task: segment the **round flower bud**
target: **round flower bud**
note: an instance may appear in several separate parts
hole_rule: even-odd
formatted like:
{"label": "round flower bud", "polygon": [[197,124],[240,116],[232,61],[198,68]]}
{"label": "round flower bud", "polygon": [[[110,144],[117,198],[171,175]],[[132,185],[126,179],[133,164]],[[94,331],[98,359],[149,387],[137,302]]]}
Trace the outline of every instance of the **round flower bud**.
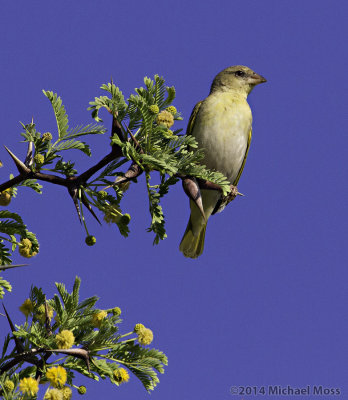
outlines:
{"label": "round flower bud", "polygon": [[43,132],[42,138],[44,141],[48,141],[52,140],[52,134],[49,132],[45,132],[44,134]]}
{"label": "round flower bud", "polygon": [[19,309],[27,318],[33,311],[34,307],[32,302],[28,297],[19,308]]}
{"label": "round flower bud", "polygon": [[115,381],[119,383],[123,383],[128,381],[129,379],[129,375],[126,369],[122,368],[115,369],[113,373]]}
{"label": "round flower bud", "polygon": [[101,199],[103,199],[107,197],[108,193],[105,191],[102,190],[98,192],[98,197]]}
{"label": "round flower bud", "polygon": [[121,218],[121,223],[127,225],[128,225],[131,219],[130,215],[128,214],[124,214]]}
{"label": "round flower bud", "polygon": [[151,114],[155,114],[154,115],[159,113],[159,108],[156,104],[154,105],[149,106],[149,110]]}
{"label": "round flower bud", "polygon": [[20,255],[26,258],[30,258],[37,254],[35,253],[37,252],[32,252],[31,247],[32,249],[32,244],[30,240],[27,238],[23,238],[19,243],[19,251]]}
{"label": "round flower bud", "polygon": [[11,201],[11,190],[9,189],[3,190],[5,191],[0,192],[0,205],[3,206],[7,206]]}
{"label": "round flower bud", "polygon": [[104,320],[107,316],[107,312],[103,310],[100,311],[95,313],[94,313],[92,317],[92,323],[94,327],[100,328],[101,325]]}
{"label": "round flower bud", "polygon": [[78,390],[77,390],[80,395],[84,395],[85,394],[87,390],[86,387],[81,385],[81,386],[78,387]]}
{"label": "round flower bud", "polygon": [[57,348],[60,349],[67,349],[71,348],[74,344],[75,340],[75,338],[73,334],[70,330],[62,330],[61,332],[56,335],[55,339],[57,344]]}
{"label": "round flower bud", "polygon": [[164,111],[163,111],[157,116],[156,121],[158,125],[164,125],[168,128],[170,128],[174,123],[174,119],[173,115],[169,112],[165,110]]}
{"label": "round flower bud", "polygon": [[43,155],[39,153],[34,156],[34,160],[36,164],[41,165],[44,163],[44,155]]}
{"label": "round flower bud", "polygon": [[85,242],[88,246],[93,246],[96,242],[96,238],[94,236],[90,235],[86,237]]}
{"label": "round flower bud", "polygon": [[145,327],[143,324],[139,323],[137,323],[134,327],[134,332],[137,333],[141,331],[141,330],[146,328]]}
{"label": "round flower bud", "polygon": [[15,385],[14,385],[13,381],[12,381],[8,379],[6,379],[4,383],[3,387],[7,392],[11,392],[13,390]]}
{"label": "round flower bud", "polygon": [[138,338],[138,342],[143,345],[145,346],[151,344],[151,343],[153,340],[153,333],[150,329],[146,328],[145,328],[137,332]]}
{"label": "round flower bud", "polygon": [[166,110],[172,114],[175,115],[177,112],[177,110],[175,106],[172,105],[166,108]]}
{"label": "round flower bud", "polygon": [[114,307],[111,311],[113,315],[117,316],[121,315],[121,311],[120,307]]}

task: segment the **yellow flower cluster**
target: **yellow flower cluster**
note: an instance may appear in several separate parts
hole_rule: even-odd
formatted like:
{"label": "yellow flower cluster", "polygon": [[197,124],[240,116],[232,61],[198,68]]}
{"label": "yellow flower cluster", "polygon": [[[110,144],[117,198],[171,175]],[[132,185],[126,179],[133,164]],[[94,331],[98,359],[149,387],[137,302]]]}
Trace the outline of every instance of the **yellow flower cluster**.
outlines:
{"label": "yellow flower cluster", "polygon": [[62,390],[56,389],[58,388],[48,389],[44,397],[44,400],[63,400],[63,395],[61,391]]}
{"label": "yellow flower cluster", "polygon": [[75,342],[75,338],[73,334],[70,330],[62,330],[61,332],[56,335],[55,339],[57,344],[57,348],[60,349],[67,349],[71,348],[74,344]]}
{"label": "yellow flower cluster", "polygon": [[84,395],[85,394],[87,390],[85,386],[82,385],[78,387],[78,392],[80,395]]}
{"label": "yellow flower cluster", "polygon": [[11,201],[11,189],[7,189],[1,192],[0,193],[0,206],[8,206]]}
{"label": "yellow flower cluster", "polygon": [[19,309],[27,318],[33,312],[34,306],[31,300],[28,297],[19,308]]}
{"label": "yellow flower cluster", "polygon": [[157,124],[160,125],[164,125],[168,128],[170,128],[174,123],[174,118],[172,113],[168,111],[165,110],[158,114],[158,115],[156,119]]}
{"label": "yellow flower cluster", "polygon": [[119,369],[114,370],[113,374],[116,382],[121,383],[128,382],[129,378],[129,375],[126,369],[122,368],[117,368]]}
{"label": "yellow flower cluster", "polygon": [[149,329],[147,328],[142,324],[139,323],[135,325],[134,330],[138,337],[138,342],[143,345],[150,345],[153,340],[153,332]]}
{"label": "yellow flower cluster", "polygon": [[101,325],[103,321],[106,317],[107,316],[107,312],[103,310],[98,312],[97,312],[93,314],[92,319],[92,323],[94,327],[100,328]]}
{"label": "yellow flower cluster", "polygon": [[8,392],[9,392],[13,391],[14,387],[14,382],[8,379],[6,379],[4,383],[3,388]]}
{"label": "yellow flower cluster", "polygon": [[43,164],[44,162],[44,155],[43,155],[39,153],[37,153],[36,155],[35,153],[34,159],[35,163],[39,165]]}
{"label": "yellow flower cluster", "polygon": [[32,396],[36,395],[39,389],[38,382],[34,378],[30,377],[28,378],[22,378],[24,379],[20,380],[19,387],[20,391],[25,395],[29,395]]}
{"label": "yellow flower cluster", "polygon": [[56,388],[60,388],[64,386],[66,382],[67,378],[67,374],[66,370],[62,367],[60,366],[56,366],[58,367],[53,367],[47,370],[46,374],[46,378],[47,378],[52,386]]}
{"label": "yellow flower cluster", "polygon": [[175,115],[177,112],[177,110],[175,106],[172,105],[166,108],[166,110],[172,114]]}
{"label": "yellow flower cluster", "polygon": [[19,251],[20,255],[26,258],[30,258],[36,255],[38,253],[32,251],[32,242],[27,238],[23,238],[19,243]]}

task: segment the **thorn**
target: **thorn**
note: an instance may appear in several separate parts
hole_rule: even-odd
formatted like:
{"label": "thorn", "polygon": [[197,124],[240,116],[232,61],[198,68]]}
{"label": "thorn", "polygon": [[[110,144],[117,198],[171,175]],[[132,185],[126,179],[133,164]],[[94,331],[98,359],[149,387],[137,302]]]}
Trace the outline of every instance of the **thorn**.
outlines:
{"label": "thorn", "polygon": [[77,199],[77,190],[76,188],[72,189],[69,188],[68,190],[71,197],[74,203],[78,216],[80,222],[82,225],[82,220],[80,208]]}
{"label": "thorn", "polygon": [[84,193],[82,193],[81,198],[81,200],[82,202],[92,215],[98,222],[101,226],[102,225],[100,221],[94,212],[91,206],[88,202]]}
{"label": "thorn", "polygon": [[244,197],[245,195],[239,192],[237,192],[237,195],[242,196]]}
{"label": "thorn", "polygon": [[195,178],[184,177],[182,180],[182,183],[184,191],[189,198],[196,204],[204,219],[205,220],[206,220],[202,200],[200,189],[197,182]]}
{"label": "thorn", "polygon": [[34,123],[34,117],[32,116],[31,124],[33,125]]}
{"label": "thorn", "polygon": [[88,371],[89,373],[90,371],[89,357],[89,353],[87,350],[80,348],[76,348],[74,349],[47,349],[44,351],[49,352],[55,352],[64,354],[77,357],[85,361]]}
{"label": "thorn", "polygon": [[20,160],[5,146],[4,146],[7,151],[13,160],[18,170],[21,174],[28,174],[30,171],[30,169]]}
{"label": "thorn", "polygon": [[52,330],[49,315],[48,304],[45,296],[45,326],[48,336],[51,336],[52,334]]}
{"label": "thorn", "polygon": [[33,161],[33,142],[29,142],[28,144],[28,148],[26,158],[24,162],[24,164],[28,167],[32,165]]}
{"label": "thorn", "polygon": [[111,84],[115,83],[113,81],[112,75],[110,80]]}
{"label": "thorn", "polygon": [[16,265],[8,265],[0,266],[0,271],[4,271],[8,269],[19,267],[27,266],[30,264],[18,264]]}
{"label": "thorn", "polygon": [[[23,345],[19,339],[15,336],[14,335],[15,347],[16,345],[17,352],[22,353],[24,349]],[[3,308],[5,312],[6,316],[10,326],[11,330],[12,333],[17,331],[16,330],[15,327],[11,320],[7,311],[4,305],[3,303]]]}

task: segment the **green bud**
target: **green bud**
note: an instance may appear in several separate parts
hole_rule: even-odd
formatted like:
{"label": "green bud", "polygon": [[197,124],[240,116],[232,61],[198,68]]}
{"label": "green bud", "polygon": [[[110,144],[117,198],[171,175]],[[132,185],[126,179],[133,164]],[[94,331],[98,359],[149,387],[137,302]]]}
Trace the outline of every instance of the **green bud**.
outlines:
{"label": "green bud", "polygon": [[107,197],[108,193],[105,191],[102,190],[98,192],[98,197],[101,199],[103,199]]}
{"label": "green bud", "polygon": [[174,115],[178,112],[177,111],[176,107],[171,105],[172,106],[167,107],[166,110],[172,114]]}
{"label": "green bud", "polygon": [[94,236],[90,235],[86,237],[85,242],[88,246],[93,246],[96,242],[96,238]]}
{"label": "green bud", "polygon": [[115,307],[111,310],[113,314],[113,315],[117,316],[121,315],[121,309],[119,307]]}
{"label": "green bud", "polygon": [[129,214],[126,214],[122,215],[120,222],[123,224],[128,225],[131,219],[131,216]]}
{"label": "green bud", "polygon": [[39,153],[34,156],[34,160],[36,164],[41,165],[44,163],[44,155],[43,155]]}
{"label": "green bud", "polygon": [[42,138],[44,141],[48,141],[52,140],[52,134],[49,132],[45,132],[44,134],[43,132]]}
{"label": "green bud", "polygon": [[149,110],[151,114],[155,115],[159,113],[159,107],[156,105],[151,105],[150,107],[149,105]]}
{"label": "green bud", "polygon": [[85,386],[79,386],[77,391],[79,391],[77,392],[81,395],[85,394],[87,390]]}
{"label": "green bud", "polygon": [[13,391],[14,387],[14,383],[11,380],[7,379],[6,379],[4,383],[4,389],[8,392],[9,392]]}

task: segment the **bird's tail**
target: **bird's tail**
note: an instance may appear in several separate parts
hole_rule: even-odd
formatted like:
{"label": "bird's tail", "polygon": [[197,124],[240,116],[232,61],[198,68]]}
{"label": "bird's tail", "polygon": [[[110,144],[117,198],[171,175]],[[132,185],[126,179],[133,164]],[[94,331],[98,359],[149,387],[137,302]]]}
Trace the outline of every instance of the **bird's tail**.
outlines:
{"label": "bird's tail", "polygon": [[203,253],[205,236],[206,230],[206,223],[203,224],[198,232],[194,235],[192,223],[190,217],[189,221],[179,247],[180,251],[184,254],[185,257],[193,258],[197,258],[199,256]]}

